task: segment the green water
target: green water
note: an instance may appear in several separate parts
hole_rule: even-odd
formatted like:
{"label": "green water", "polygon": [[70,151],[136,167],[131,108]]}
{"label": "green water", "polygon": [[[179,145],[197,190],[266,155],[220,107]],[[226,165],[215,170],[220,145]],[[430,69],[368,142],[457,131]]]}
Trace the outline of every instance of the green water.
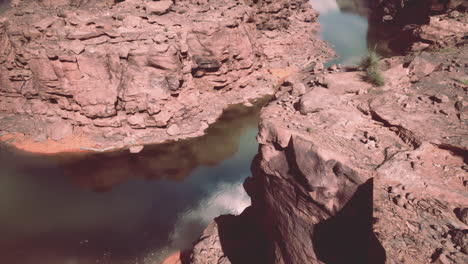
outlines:
{"label": "green water", "polygon": [[340,64],[346,66],[350,66],[357,65],[363,56],[370,50],[374,50],[382,57],[397,55],[398,53],[388,47],[388,41],[396,31],[389,26],[385,26],[375,23],[369,24],[368,15],[370,11],[367,6],[367,0],[309,0],[313,7],[320,13],[319,20],[321,26],[320,37],[330,43],[337,55],[337,57],[328,62],[325,66],[330,66],[334,64]]}
{"label": "green water", "polygon": [[230,213],[238,214],[251,203],[242,186],[243,180],[250,175],[250,163],[258,148],[256,138],[260,105],[252,108],[235,107],[226,112],[219,122],[209,128],[206,135],[195,139],[145,147],[140,154],[131,154],[127,151],[81,156],[60,155],[42,156],[14,153],[4,150],[0,152],[0,263],[22,264],[107,263],[117,264],[142,263],[157,263],[173,251],[189,247],[210,221],[218,215]]}

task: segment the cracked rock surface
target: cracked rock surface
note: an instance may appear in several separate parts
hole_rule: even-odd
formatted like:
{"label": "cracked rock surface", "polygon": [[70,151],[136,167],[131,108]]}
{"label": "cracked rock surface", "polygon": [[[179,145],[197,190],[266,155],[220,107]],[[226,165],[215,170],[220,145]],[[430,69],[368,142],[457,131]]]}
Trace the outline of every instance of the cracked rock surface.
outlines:
{"label": "cracked rock surface", "polygon": [[[34,141],[59,140],[75,135],[84,135],[101,148],[118,147],[155,143],[201,135],[208,125],[214,122],[228,105],[247,102],[272,93],[278,79],[271,71],[291,67],[301,67],[311,59],[331,52],[323,43],[315,37],[317,15],[305,1],[251,1],[247,0],[225,1],[152,1],[146,0],[100,1],[57,0],[29,1],[12,1],[13,7],[3,13],[0,24],[0,132],[5,133],[20,133]],[[297,35],[293,42],[289,35]]]}
{"label": "cracked rock surface", "polygon": [[[467,47],[460,47],[449,53],[423,53],[385,59],[379,63],[387,84],[381,87],[375,87],[363,81],[364,72],[333,69],[302,73],[288,78],[275,95],[275,99],[262,110],[258,138],[260,149],[252,165],[252,175],[243,185],[252,199],[251,226],[261,225],[259,234],[267,244],[258,252],[266,256],[266,263],[466,263],[468,195],[467,166],[468,148],[466,120],[468,86],[460,81],[467,76],[468,66],[460,62],[467,61]],[[252,253],[232,250],[224,244],[225,254],[217,254],[231,260],[239,255]],[[211,235],[223,240],[225,231],[221,230]],[[199,249],[192,253],[192,261],[202,257]]]}

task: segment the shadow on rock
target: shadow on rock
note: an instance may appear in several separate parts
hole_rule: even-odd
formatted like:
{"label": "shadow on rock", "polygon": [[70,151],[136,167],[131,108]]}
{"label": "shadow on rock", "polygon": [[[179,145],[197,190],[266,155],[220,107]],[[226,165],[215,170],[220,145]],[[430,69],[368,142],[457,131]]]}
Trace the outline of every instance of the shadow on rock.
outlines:
{"label": "shadow on rock", "polygon": [[232,264],[260,264],[267,263],[266,258],[266,243],[265,236],[261,230],[264,230],[255,219],[258,219],[252,207],[248,207],[240,216],[227,215],[221,216],[215,219],[218,225],[220,240],[223,250],[223,251]]}
{"label": "shadow on rock", "polygon": [[382,246],[375,236],[372,230],[373,194],[373,179],[369,179],[367,182],[360,186],[352,198],[341,211],[335,216],[317,225],[314,230],[312,237],[315,252],[320,261],[330,264],[365,263],[374,264],[385,263],[386,255]]}
{"label": "shadow on rock", "polygon": [[193,248],[181,254],[181,264],[209,264],[213,263],[234,264],[267,264],[267,241],[263,227],[258,220],[259,218],[254,207],[248,207],[239,216],[229,215],[223,215],[216,218],[205,230],[203,234],[195,244]]}

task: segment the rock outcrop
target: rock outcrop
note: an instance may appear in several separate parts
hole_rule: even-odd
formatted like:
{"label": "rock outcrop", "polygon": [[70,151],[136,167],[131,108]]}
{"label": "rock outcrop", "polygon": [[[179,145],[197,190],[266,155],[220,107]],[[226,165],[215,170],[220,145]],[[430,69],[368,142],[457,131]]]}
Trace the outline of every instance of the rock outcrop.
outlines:
{"label": "rock outcrop", "polygon": [[[271,71],[277,68],[301,67],[309,60],[329,51],[323,43],[314,37],[316,13],[303,0],[289,1],[160,1],[138,0],[113,1],[83,0],[56,0],[28,1],[14,1],[14,7],[3,14],[0,23],[0,132],[5,133],[23,133],[37,142],[49,138],[58,140],[75,135],[85,135],[100,148],[139,145],[202,135],[207,127],[217,119],[228,105],[243,102],[272,93],[277,81]],[[289,35],[296,35],[294,42]]]}
{"label": "rock outcrop", "polygon": [[393,21],[402,25],[415,24],[425,24],[429,22],[429,17],[432,15],[442,14],[458,10],[463,10],[468,8],[466,1],[460,0],[448,0],[444,1],[434,0],[421,1],[407,0],[384,0],[382,1],[370,1],[373,9],[372,12],[374,16],[382,19],[385,21]]}
{"label": "rock outcrop", "polygon": [[[266,244],[263,251],[266,263],[466,263],[467,232],[466,217],[468,209],[467,170],[468,145],[466,123],[468,86],[466,82],[468,50],[465,46],[450,53],[424,53],[382,60],[381,67],[386,83],[383,87],[374,87],[362,80],[362,72],[325,72],[316,74],[307,73],[289,78],[276,94],[274,100],[262,110],[258,140],[261,148],[252,165],[252,177],[247,179],[244,185],[252,200],[251,210],[255,212],[249,221],[259,228],[258,236],[263,238]],[[212,250],[224,258],[222,263],[261,263],[257,262],[238,262],[219,252],[231,248],[222,243],[211,243],[201,255],[200,242],[190,257],[196,263]],[[205,239],[215,241],[221,234],[212,231]]]}
{"label": "rock outcrop", "polygon": [[468,18],[464,14],[468,8],[467,2],[462,0],[434,1],[390,0],[376,1],[370,3],[372,10],[372,20],[380,26],[386,27],[393,32],[388,35],[390,49],[400,51],[440,50],[458,43],[460,46],[462,42],[466,42],[466,32],[468,32]]}

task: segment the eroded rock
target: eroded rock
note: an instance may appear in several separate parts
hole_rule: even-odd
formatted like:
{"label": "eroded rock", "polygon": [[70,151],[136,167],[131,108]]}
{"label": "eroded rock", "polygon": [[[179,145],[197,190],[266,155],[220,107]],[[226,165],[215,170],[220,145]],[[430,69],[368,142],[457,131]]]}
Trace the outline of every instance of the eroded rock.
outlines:
{"label": "eroded rock", "polygon": [[[241,103],[272,93],[278,79],[269,70],[273,68],[301,65],[313,55],[330,49],[313,35],[317,25],[314,18],[318,15],[303,0],[296,0],[291,3],[261,2],[255,5],[245,1],[149,1],[46,0],[40,1],[18,1],[13,8],[3,13],[0,22],[0,112],[7,114],[26,114],[48,125],[60,116],[62,122],[74,127],[74,133],[85,135],[104,148],[115,144],[102,137],[110,127],[117,133],[149,143],[163,142],[169,139],[191,137],[202,134],[207,124],[213,123],[228,105]],[[295,40],[277,33],[279,40],[273,43],[263,37],[262,29],[274,33],[285,31],[298,36]],[[176,123],[180,125],[181,132],[169,136],[166,129]],[[6,123],[1,123],[0,131],[11,126]],[[33,135],[35,131],[25,131],[27,135]]]}
{"label": "eroded rock", "polygon": [[[466,210],[468,206],[466,188],[466,160],[468,143],[462,135],[466,134],[466,128],[452,99],[464,100],[466,94],[453,79],[462,75],[465,65],[454,66],[456,70],[448,71],[431,67],[411,68],[409,61],[432,65],[444,64],[454,58],[464,59],[467,55],[465,46],[449,57],[443,53],[413,55],[403,58],[392,58],[382,73],[388,81],[383,88],[373,87],[366,92],[354,92],[355,87],[366,87],[366,83],[357,76],[363,73],[358,72],[292,77],[279,89],[274,100],[262,110],[258,138],[260,149],[252,164],[252,176],[245,181],[244,186],[252,201],[251,210],[255,211],[266,239],[266,263],[464,263],[466,259]],[[305,95],[293,92],[293,87],[302,80],[308,80]],[[301,111],[308,96],[312,107],[313,114],[303,115]],[[327,91],[325,96],[313,96],[317,88],[321,92]],[[414,84],[409,77],[416,74],[421,78]],[[328,83],[328,89],[314,86],[318,83]],[[351,80],[351,85],[342,80],[343,76]],[[330,98],[334,98],[333,103],[324,103]]]}

